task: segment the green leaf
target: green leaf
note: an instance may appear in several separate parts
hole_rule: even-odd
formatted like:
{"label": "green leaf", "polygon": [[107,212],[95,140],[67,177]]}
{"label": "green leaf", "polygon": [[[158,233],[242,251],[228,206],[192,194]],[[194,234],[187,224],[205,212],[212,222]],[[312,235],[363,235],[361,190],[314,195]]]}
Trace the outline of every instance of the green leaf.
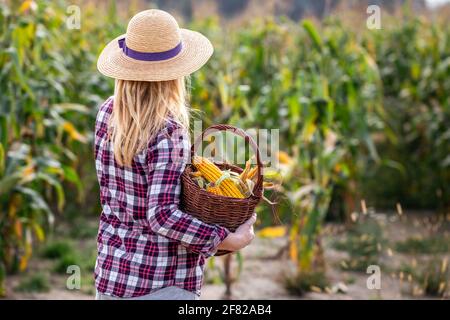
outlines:
{"label": "green leaf", "polygon": [[65,204],[65,194],[62,186],[60,182],[50,175],[45,173],[39,172],[36,177],[37,179],[41,179],[45,181],[55,188],[53,189],[55,189],[57,196],[57,203],[58,211],[60,212],[62,211]]}
{"label": "green leaf", "polygon": [[303,27],[306,31],[311,39],[314,45],[318,51],[322,51],[322,40],[320,36],[312,22],[313,21],[308,20],[304,20],[303,23]]}
{"label": "green leaf", "polygon": [[0,141],[0,176],[4,176],[3,175],[5,168],[5,151],[2,143]]}
{"label": "green leaf", "polygon": [[72,183],[76,186],[78,193],[78,200],[81,201],[84,197],[84,189],[83,184],[78,174],[75,169],[69,166],[67,166],[63,165],[62,167],[64,174],[64,178],[68,181]]}
{"label": "green leaf", "polygon": [[6,294],[5,282],[6,276],[6,268],[4,263],[0,259],[0,297],[4,297]]}
{"label": "green leaf", "polygon": [[24,75],[20,66],[19,59],[17,52],[14,47],[11,47],[3,51],[9,55],[13,63],[15,74],[19,84],[24,91],[29,95],[31,99],[35,100],[35,97],[33,92],[29,86]]}
{"label": "green leaf", "polygon": [[24,195],[28,197],[29,200],[31,200],[30,204],[33,209],[37,210],[41,210],[47,213],[49,217],[53,217],[53,214],[51,210],[48,206],[46,202],[40,194],[36,191],[30,188],[26,187],[17,187],[16,190]]}
{"label": "green leaf", "polygon": [[7,117],[3,115],[0,115],[0,141],[5,149],[9,148],[8,147],[7,145],[8,141],[8,126]]}
{"label": "green leaf", "polygon": [[402,174],[403,177],[406,177],[407,174],[406,169],[401,163],[393,160],[387,159],[383,159],[380,164],[387,167],[394,169],[398,171]]}
{"label": "green leaf", "polygon": [[85,114],[89,114],[91,110],[86,106],[81,104],[69,103],[62,103],[54,105],[53,104],[53,108],[60,113],[66,112],[69,111],[75,111],[78,113]]}
{"label": "green leaf", "polygon": [[242,254],[239,250],[236,254],[236,256],[238,264],[238,269],[237,276],[239,276],[242,272],[244,264],[244,259]]}
{"label": "green leaf", "polygon": [[34,222],[33,223],[32,225],[36,236],[38,240],[38,241],[43,242],[45,239],[45,233],[43,229],[38,223]]}
{"label": "green leaf", "polygon": [[21,179],[20,175],[19,173],[15,173],[13,174],[4,176],[0,181],[0,195],[6,194],[12,191],[17,185]]}
{"label": "green leaf", "polygon": [[369,134],[367,134],[364,136],[364,140],[368,148],[370,155],[372,159],[378,162],[380,159],[377,150],[373,141]]}

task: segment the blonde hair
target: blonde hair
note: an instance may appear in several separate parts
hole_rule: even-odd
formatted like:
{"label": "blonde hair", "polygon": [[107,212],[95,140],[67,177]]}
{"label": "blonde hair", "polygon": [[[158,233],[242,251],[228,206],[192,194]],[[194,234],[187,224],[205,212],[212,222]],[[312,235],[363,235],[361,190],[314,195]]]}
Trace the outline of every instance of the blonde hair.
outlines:
{"label": "blonde hair", "polygon": [[135,155],[145,149],[150,141],[155,138],[159,131],[165,127],[169,118],[188,130],[189,126],[189,112],[186,103],[188,96],[185,82],[190,80],[184,77],[175,80],[151,82],[122,80],[116,80],[114,98],[114,103],[109,125],[110,129],[110,139],[112,143],[116,161],[123,166],[131,166]]}

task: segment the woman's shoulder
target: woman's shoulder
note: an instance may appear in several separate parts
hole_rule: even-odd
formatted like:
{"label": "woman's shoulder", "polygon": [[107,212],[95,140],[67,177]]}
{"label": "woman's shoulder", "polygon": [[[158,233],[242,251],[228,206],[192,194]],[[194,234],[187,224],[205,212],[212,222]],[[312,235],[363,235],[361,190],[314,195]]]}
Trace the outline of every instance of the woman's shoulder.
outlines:
{"label": "woman's shoulder", "polygon": [[100,106],[97,113],[96,120],[96,129],[105,128],[107,125],[108,120],[113,108],[114,101],[113,98],[115,97],[111,96],[105,100]]}
{"label": "woman's shoulder", "polygon": [[188,132],[182,125],[174,121],[168,120],[165,125],[165,127],[160,130],[155,139],[151,143],[148,149],[148,162],[167,162],[180,161],[185,164],[188,161],[190,152],[190,140]]}
{"label": "woman's shoulder", "polygon": [[155,147],[162,144],[168,144],[189,147],[189,135],[188,131],[184,126],[177,122],[172,119],[167,119],[163,128],[159,132],[153,140],[152,146]]}
{"label": "woman's shoulder", "polygon": [[172,135],[175,133],[176,134],[187,133],[187,130],[183,125],[171,118],[167,118],[169,119],[166,119],[165,126],[162,131],[165,131],[165,133],[171,136]]}
{"label": "woman's shoulder", "polygon": [[98,113],[111,113],[113,107],[114,101],[114,96],[110,96],[101,104],[99,108]]}

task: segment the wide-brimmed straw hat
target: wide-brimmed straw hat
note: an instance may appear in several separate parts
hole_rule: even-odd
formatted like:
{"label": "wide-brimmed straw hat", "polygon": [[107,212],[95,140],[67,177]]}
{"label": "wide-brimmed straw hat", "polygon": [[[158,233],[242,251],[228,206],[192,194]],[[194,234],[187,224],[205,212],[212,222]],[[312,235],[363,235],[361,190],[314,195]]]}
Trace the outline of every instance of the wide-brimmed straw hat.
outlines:
{"label": "wide-brimmed straw hat", "polygon": [[163,81],[176,79],[188,75],[197,70],[206,63],[213,53],[213,46],[207,38],[198,32],[186,29],[179,28],[178,24],[174,17],[165,11],[154,9],[143,11],[135,15],[129,22],[126,33],[116,38],[106,45],[99,57],[97,67],[102,74],[116,79],[140,81]]}

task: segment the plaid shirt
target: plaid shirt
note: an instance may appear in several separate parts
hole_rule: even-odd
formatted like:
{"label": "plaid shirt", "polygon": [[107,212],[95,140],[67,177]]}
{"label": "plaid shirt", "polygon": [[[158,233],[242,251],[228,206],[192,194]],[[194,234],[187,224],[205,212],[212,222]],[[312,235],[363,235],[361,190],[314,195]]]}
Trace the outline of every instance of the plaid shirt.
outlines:
{"label": "plaid shirt", "polygon": [[178,209],[180,190],[180,177],[189,158],[189,139],[187,133],[172,121],[167,120],[167,126],[149,143],[147,148],[135,156],[131,167],[122,167],[115,161],[112,146],[107,137],[107,123],[113,107],[113,97],[109,97],[100,108],[97,117],[95,131],[95,153],[96,169],[100,187],[100,195],[102,208],[98,237],[98,254],[95,270],[96,289],[101,293],[118,297],[135,297],[151,293],[158,289],[169,286],[176,286],[200,295],[205,259],[216,252],[218,244],[228,235],[229,231],[219,226],[206,224],[186,213]]}

